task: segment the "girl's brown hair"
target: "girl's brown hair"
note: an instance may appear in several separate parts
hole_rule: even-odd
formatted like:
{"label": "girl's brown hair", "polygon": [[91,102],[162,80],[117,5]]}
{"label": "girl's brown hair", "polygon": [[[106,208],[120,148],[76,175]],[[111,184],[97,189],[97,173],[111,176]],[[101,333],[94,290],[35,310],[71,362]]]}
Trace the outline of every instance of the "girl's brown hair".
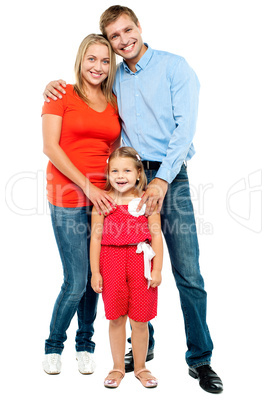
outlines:
{"label": "girl's brown hair", "polygon": [[110,103],[117,111],[117,105],[116,98],[112,91],[116,70],[116,57],[114,52],[109,42],[105,39],[103,35],[91,34],[84,38],[79,47],[78,52],[76,58],[75,65],[74,69],[76,82],[74,86],[74,90],[83,101],[89,105],[90,105],[90,100],[86,96],[83,89],[83,78],[81,72],[81,65],[83,61],[86,52],[89,46],[96,44],[101,44],[107,46],[109,51],[109,58],[110,60],[108,77],[101,83],[103,93],[108,103]]}
{"label": "girl's brown hair", "polygon": [[110,163],[113,159],[118,158],[130,158],[133,160],[135,168],[140,174],[139,182],[138,180],[136,183],[136,187],[135,187],[138,193],[145,190],[147,185],[147,179],[145,173],[143,164],[140,157],[135,149],[131,147],[121,147],[116,149],[116,150],[112,152],[108,160],[107,173],[107,180],[105,188],[106,191],[110,191],[112,188],[109,178],[109,173]]}

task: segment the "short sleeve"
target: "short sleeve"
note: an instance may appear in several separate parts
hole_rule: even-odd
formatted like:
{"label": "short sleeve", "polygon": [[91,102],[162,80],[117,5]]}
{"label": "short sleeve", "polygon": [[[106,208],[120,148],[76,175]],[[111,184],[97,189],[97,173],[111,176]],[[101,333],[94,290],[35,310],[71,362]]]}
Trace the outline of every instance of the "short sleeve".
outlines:
{"label": "short sleeve", "polygon": [[57,99],[56,101],[52,100],[51,99],[49,103],[45,102],[42,108],[42,115],[46,114],[50,114],[57,115],[62,117],[64,113],[65,107],[64,102],[66,95],[64,95],[62,99]]}

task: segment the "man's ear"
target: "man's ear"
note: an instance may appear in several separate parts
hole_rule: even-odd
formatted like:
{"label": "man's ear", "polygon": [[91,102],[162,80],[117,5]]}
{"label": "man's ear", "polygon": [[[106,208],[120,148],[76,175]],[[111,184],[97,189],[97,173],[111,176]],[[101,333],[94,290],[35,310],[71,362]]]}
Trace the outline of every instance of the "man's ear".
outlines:
{"label": "man's ear", "polygon": [[138,20],[137,24],[137,28],[138,27],[141,34],[142,34],[142,28]]}

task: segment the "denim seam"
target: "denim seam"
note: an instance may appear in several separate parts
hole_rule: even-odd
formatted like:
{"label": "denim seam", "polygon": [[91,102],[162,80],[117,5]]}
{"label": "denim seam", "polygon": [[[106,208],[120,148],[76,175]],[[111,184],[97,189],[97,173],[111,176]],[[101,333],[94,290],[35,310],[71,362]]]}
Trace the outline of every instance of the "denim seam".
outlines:
{"label": "denim seam", "polygon": [[[46,355],[50,354],[54,354],[55,353],[61,355],[62,353],[62,349],[52,347],[48,347],[48,349],[47,347],[45,353]],[[49,351],[52,350],[52,352]]]}
{"label": "denim seam", "polygon": [[76,352],[82,352],[87,351],[85,352],[91,353],[93,354],[95,350],[94,348],[89,348],[84,346],[83,349],[80,345],[79,348],[76,348]]}
{"label": "denim seam", "polygon": [[[58,244],[60,248],[60,254],[62,257],[62,262],[66,268],[66,264],[64,256],[63,249],[61,245],[60,237],[58,233],[57,225],[55,225],[55,230],[57,234],[58,240]],[[55,316],[53,329],[51,329],[51,332],[50,337],[53,333],[55,328],[55,325],[58,313],[59,307],[60,304],[64,296],[67,291],[68,288],[68,284],[65,288],[64,292],[62,292],[62,296],[58,306],[57,311]],[[67,275],[66,280],[68,279],[69,273],[67,269]]]}
{"label": "denim seam", "polygon": [[182,301],[181,302],[182,309],[184,313],[184,321],[187,328],[187,340],[190,341],[190,334],[188,318],[186,308]]}
{"label": "denim seam", "polygon": [[[77,344],[77,332],[76,335],[76,352],[81,352],[85,351],[93,354],[95,351],[95,346],[86,346],[86,343],[83,338],[83,343],[79,342],[79,347]],[[90,262],[89,263],[87,277],[88,282],[87,283],[90,281],[92,275],[91,271]],[[86,310],[86,306],[85,308],[86,303],[84,303],[83,316],[85,316]],[[87,218],[89,221],[89,216],[88,211],[86,211]],[[87,230],[87,240],[90,235]],[[86,296],[86,290],[85,292],[85,298]],[[90,339],[91,341],[91,338]]]}
{"label": "denim seam", "polygon": [[196,368],[206,365],[210,365],[210,361],[204,361],[199,363],[198,363],[192,366],[188,366],[191,368]]}

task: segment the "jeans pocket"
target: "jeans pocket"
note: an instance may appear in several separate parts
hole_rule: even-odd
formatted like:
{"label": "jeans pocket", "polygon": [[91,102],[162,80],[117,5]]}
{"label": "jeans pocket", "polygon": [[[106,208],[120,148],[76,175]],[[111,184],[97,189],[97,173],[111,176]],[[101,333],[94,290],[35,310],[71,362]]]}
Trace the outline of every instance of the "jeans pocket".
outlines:
{"label": "jeans pocket", "polygon": [[66,208],[51,206],[51,215],[52,223],[58,244],[60,242],[62,247],[68,249],[74,247],[80,247],[84,241],[84,239],[87,239],[87,235],[89,228],[89,218],[86,212],[85,207],[77,208]]}
{"label": "jeans pocket", "polygon": [[177,175],[173,181],[176,182],[188,182],[187,166],[183,163],[183,165],[181,167],[180,171]]}

